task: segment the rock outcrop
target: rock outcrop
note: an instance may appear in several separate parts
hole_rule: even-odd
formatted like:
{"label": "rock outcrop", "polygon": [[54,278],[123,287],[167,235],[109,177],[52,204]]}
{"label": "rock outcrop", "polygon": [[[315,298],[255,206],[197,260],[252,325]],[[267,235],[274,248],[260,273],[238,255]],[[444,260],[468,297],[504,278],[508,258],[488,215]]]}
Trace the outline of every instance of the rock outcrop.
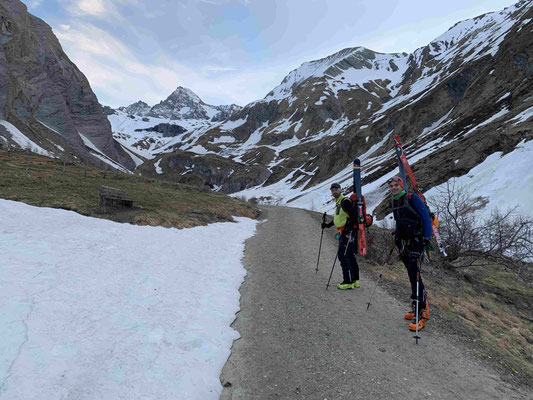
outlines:
{"label": "rock outcrop", "polygon": [[129,168],[136,165],[113,138],[109,122],[103,113],[102,109],[85,76],[65,54],[50,27],[42,20],[28,13],[26,6],[20,0],[3,0],[0,4],[0,118],[9,122],[17,128],[32,141],[54,154],[64,156],[75,155],[100,163],[98,159],[91,157],[80,134],[90,140],[95,147],[108,157]]}
{"label": "rock outcrop", "polygon": [[[142,116],[146,115],[150,117],[174,120],[196,120],[219,121],[227,119],[233,114],[242,108],[234,104],[230,105],[215,106],[207,104],[200,99],[192,90],[180,86],[164,100],[147,111],[143,109],[143,114],[136,112],[131,114]],[[124,111],[129,110],[133,105],[127,107]]]}

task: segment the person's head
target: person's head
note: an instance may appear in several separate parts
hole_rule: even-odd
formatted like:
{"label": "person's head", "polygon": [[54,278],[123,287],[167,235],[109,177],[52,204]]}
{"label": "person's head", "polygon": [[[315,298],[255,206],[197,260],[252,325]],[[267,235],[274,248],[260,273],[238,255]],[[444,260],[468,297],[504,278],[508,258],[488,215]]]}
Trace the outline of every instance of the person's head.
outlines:
{"label": "person's head", "polygon": [[333,197],[336,198],[340,196],[342,192],[342,190],[340,184],[336,183],[334,183],[330,186],[330,190]]}
{"label": "person's head", "polygon": [[402,178],[398,176],[394,176],[387,181],[388,183],[389,190],[393,196],[397,195],[397,194],[401,193],[402,190],[404,190],[404,183]]}

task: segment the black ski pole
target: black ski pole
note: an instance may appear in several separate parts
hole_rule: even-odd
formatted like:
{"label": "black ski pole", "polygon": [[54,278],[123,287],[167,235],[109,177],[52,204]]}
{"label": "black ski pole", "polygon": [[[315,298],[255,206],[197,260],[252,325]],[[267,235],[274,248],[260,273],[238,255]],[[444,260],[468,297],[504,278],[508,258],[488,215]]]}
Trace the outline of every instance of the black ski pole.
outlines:
{"label": "black ski pole", "polygon": [[[321,249],[322,242],[324,230],[324,227],[322,227],[322,231],[321,233],[319,249],[317,263],[316,269],[316,273],[318,273],[319,268],[319,264]],[[324,212],[322,222],[322,224],[325,224],[326,216],[326,212]]]}
{"label": "black ski pole", "polygon": [[334,268],[334,267],[338,257],[338,252],[337,254],[334,261],[331,271],[326,287],[326,291],[328,289],[333,272]]}
{"label": "black ski pole", "polygon": [[369,309],[371,302],[371,301],[376,290],[380,280],[383,274],[386,267],[389,263],[393,253],[395,247],[395,243],[393,243],[393,244],[386,260],[383,266],[381,273],[380,273],[375,285],[374,289],[372,293],[368,303],[367,304],[367,310]]}

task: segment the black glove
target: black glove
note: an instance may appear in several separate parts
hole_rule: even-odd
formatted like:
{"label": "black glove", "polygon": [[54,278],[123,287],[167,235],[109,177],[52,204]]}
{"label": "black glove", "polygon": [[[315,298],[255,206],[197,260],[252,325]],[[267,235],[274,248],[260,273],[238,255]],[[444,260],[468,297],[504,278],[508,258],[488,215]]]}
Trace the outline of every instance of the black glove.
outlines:
{"label": "black glove", "polygon": [[423,241],[424,250],[428,252],[434,252],[435,249],[434,248],[431,242],[431,239],[424,238]]}
{"label": "black glove", "polygon": [[322,222],[321,227],[322,229],[329,228],[333,225],[333,221],[332,221],[328,223]]}

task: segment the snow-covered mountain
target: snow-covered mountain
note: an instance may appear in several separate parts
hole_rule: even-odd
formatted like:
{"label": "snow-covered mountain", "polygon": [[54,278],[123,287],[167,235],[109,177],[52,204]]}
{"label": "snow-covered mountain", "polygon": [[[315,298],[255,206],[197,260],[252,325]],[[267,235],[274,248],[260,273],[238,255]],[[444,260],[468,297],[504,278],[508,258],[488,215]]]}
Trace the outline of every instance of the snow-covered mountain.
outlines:
{"label": "snow-covered mountain", "polygon": [[122,111],[130,115],[144,116],[150,112],[151,108],[148,104],[142,101],[138,101],[136,102],[131,104],[131,105],[124,107],[119,107],[118,110]]}
{"label": "snow-covered mountain", "polygon": [[407,66],[408,57],[406,53],[385,54],[372,51],[363,47],[355,47],[342,50],[328,57],[318,60],[305,63],[285,77],[281,84],[272,90],[262,101],[289,99],[290,102],[295,101],[291,97],[297,95],[299,88],[304,86],[309,80],[327,78],[327,90],[337,93],[341,90],[349,90],[370,85],[377,85],[390,93],[396,89],[400,84]]}
{"label": "snow-covered mountain", "polygon": [[[381,213],[379,205],[385,196],[385,179],[395,172],[392,138],[396,133],[401,136],[421,185],[427,189],[443,184],[452,177],[462,177],[494,155],[505,156],[513,151],[529,157],[529,141],[532,137],[533,95],[531,61],[533,57],[533,10],[531,1],[521,1],[505,9],[460,22],[427,45],[410,54],[383,54],[361,47],[345,49],[323,59],[304,63],[262,99],[249,104],[226,120],[209,122],[198,126],[184,126],[188,131],[158,143],[151,150],[154,158],[139,167],[143,174],[165,177],[186,182],[203,182],[228,193],[235,192],[250,197],[254,196],[270,202],[322,209],[328,206],[328,184],[335,179],[349,186],[352,159],[359,156],[365,164],[364,179],[370,207]],[[522,184],[533,193],[533,179],[527,178]],[[523,176],[530,177],[531,162],[523,166]]]}
{"label": "snow-covered mountain", "polygon": [[215,106],[205,103],[191,90],[180,86],[165,99],[158,104],[151,106],[142,101],[138,101],[128,106],[121,107],[109,113],[108,118],[111,124],[115,139],[120,143],[127,152],[136,156],[134,160],[138,166],[147,159],[152,158],[177,135],[191,132],[200,129],[205,129],[229,118],[243,108],[235,104]]}
{"label": "snow-covered mountain", "polygon": [[240,111],[241,107],[235,104],[227,105],[215,106],[207,104],[200,99],[192,90],[179,86],[176,90],[169,95],[166,99],[151,107],[146,103],[142,101],[138,101],[126,107],[120,107],[117,109],[130,115],[143,117],[146,116],[158,119],[164,119],[172,121],[194,120],[197,121],[218,121],[227,119],[236,112]]}

